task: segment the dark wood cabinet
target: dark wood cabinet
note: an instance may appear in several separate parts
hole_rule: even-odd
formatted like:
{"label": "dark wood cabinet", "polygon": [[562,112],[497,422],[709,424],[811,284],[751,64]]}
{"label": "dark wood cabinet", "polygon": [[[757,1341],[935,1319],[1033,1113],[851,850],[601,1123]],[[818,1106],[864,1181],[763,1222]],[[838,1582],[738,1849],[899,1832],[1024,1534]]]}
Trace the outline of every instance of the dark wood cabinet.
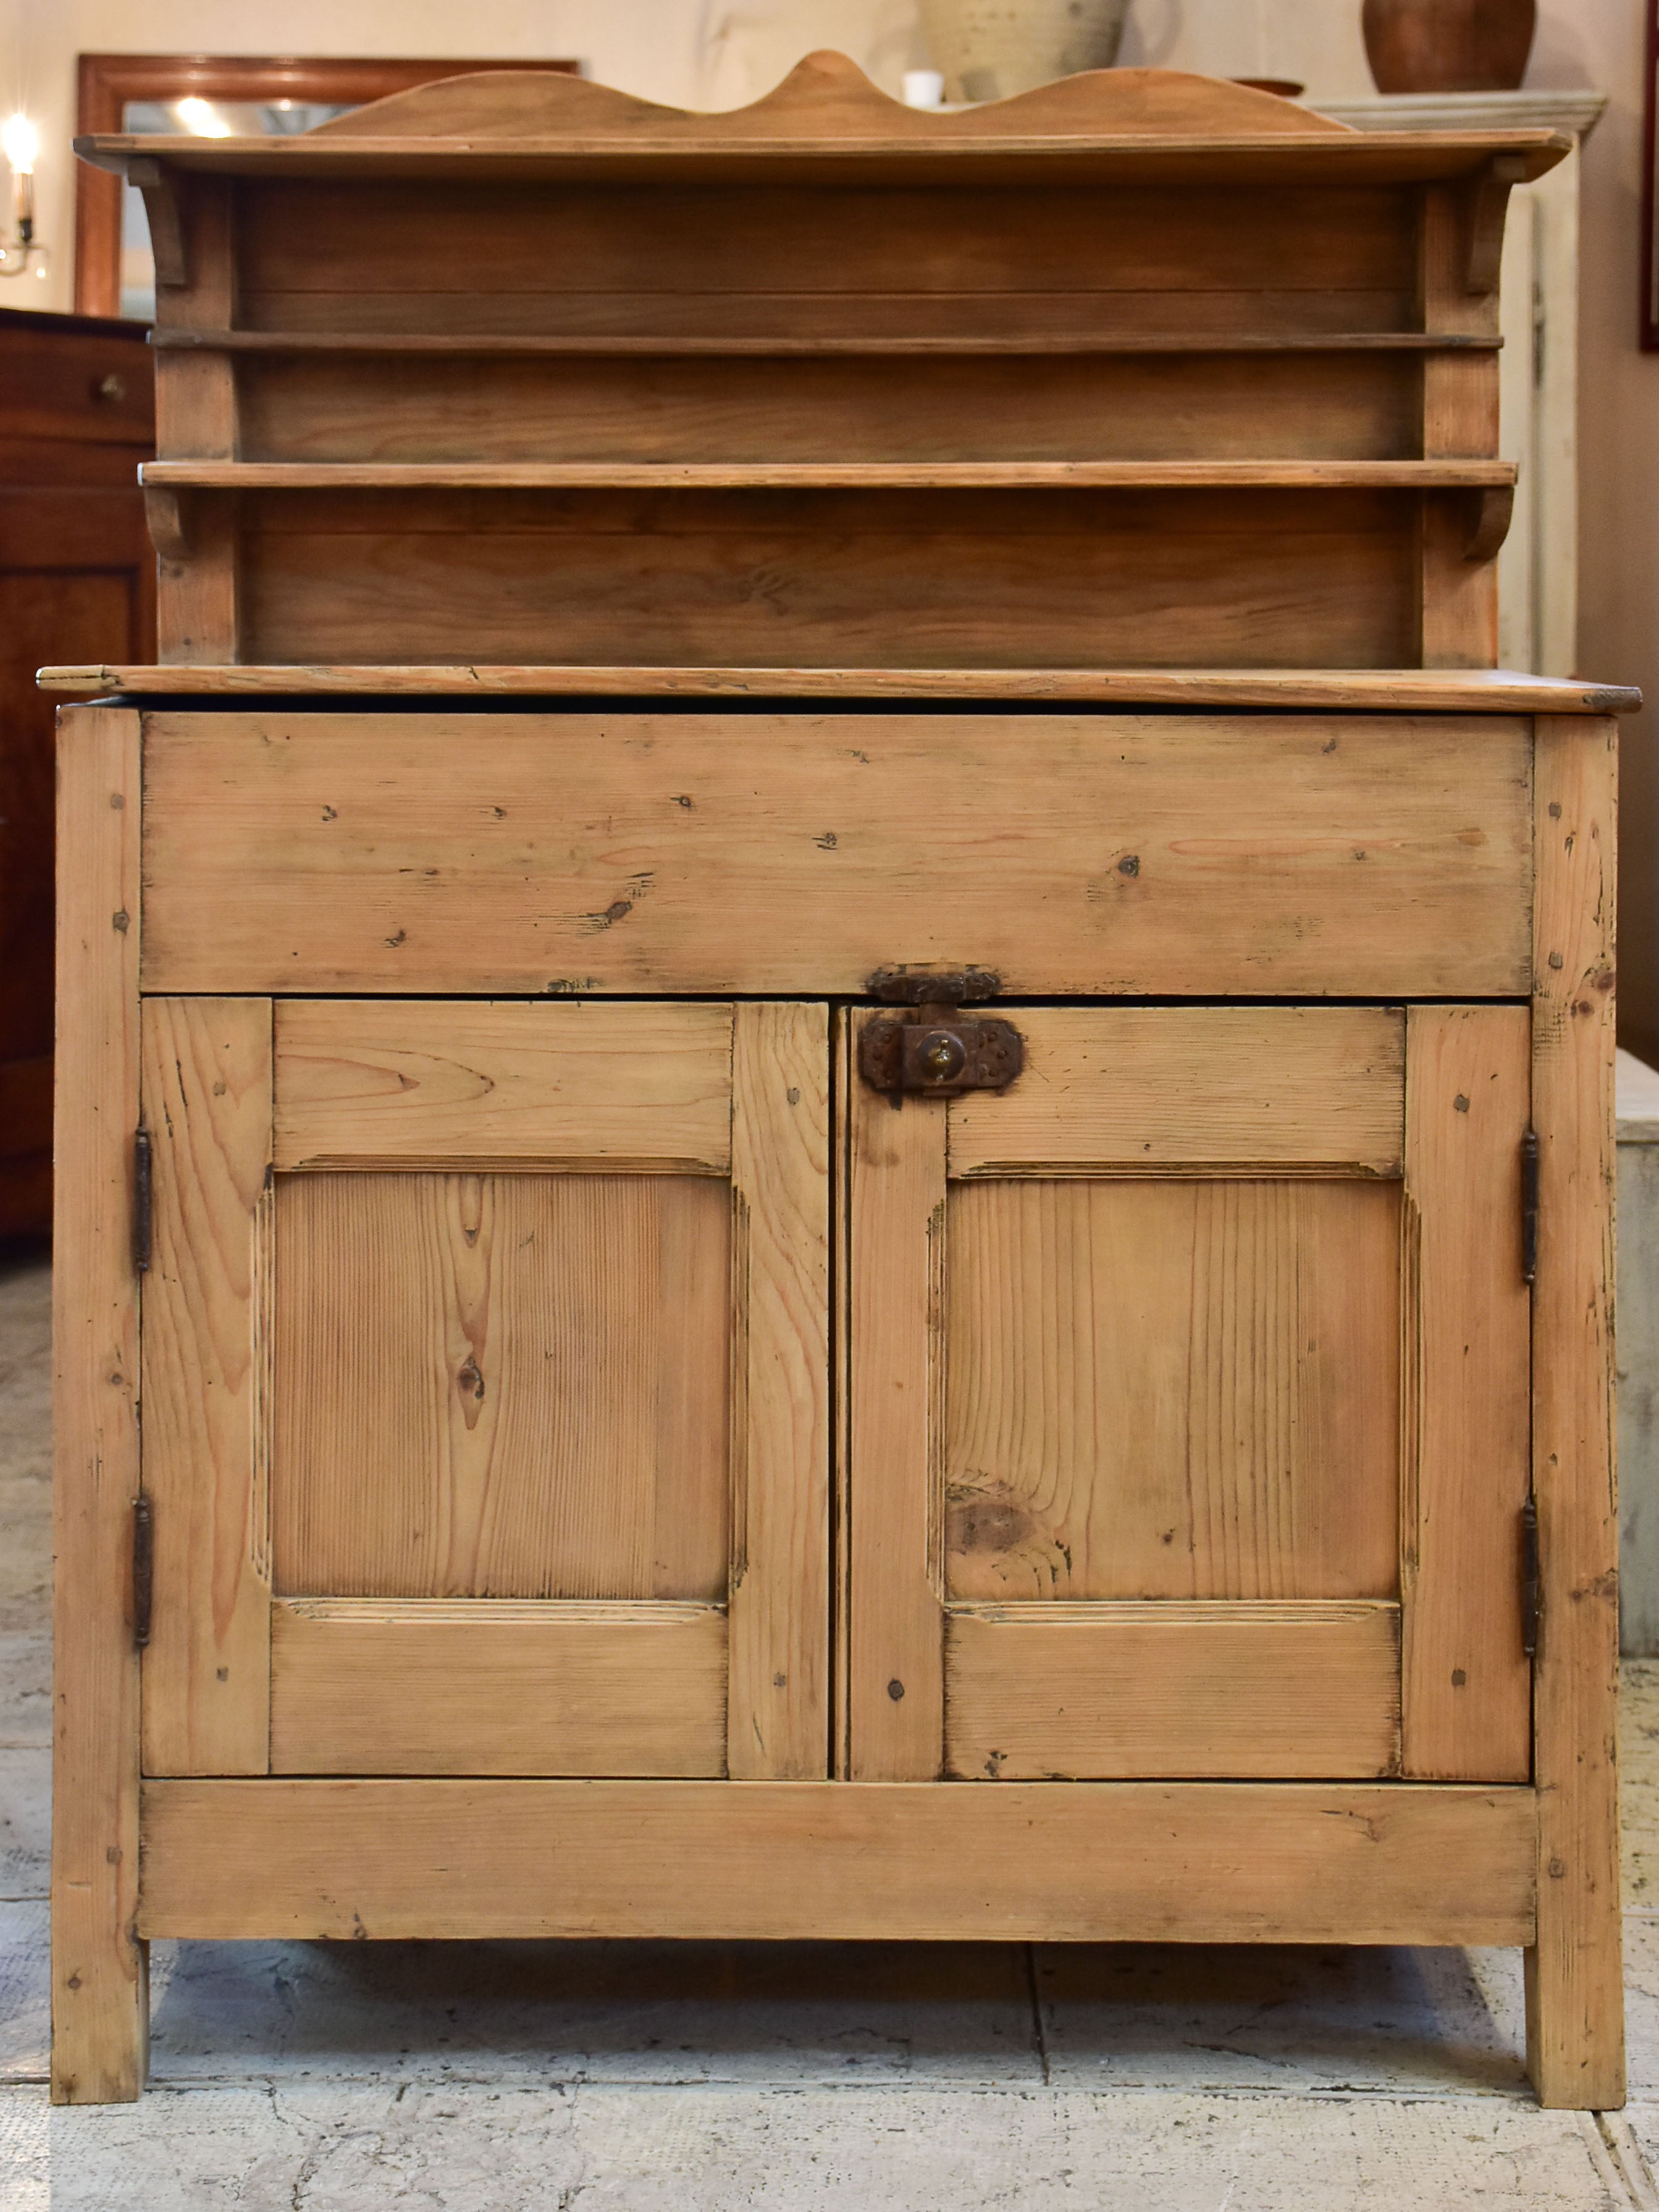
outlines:
{"label": "dark wood cabinet", "polygon": [[45,1233],[50,1226],[52,1091],[54,701],[37,690],[34,672],[48,661],[117,662],[154,651],[153,564],[136,466],[155,450],[153,374],[146,331],[136,324],[0,309],[0,1237]]}

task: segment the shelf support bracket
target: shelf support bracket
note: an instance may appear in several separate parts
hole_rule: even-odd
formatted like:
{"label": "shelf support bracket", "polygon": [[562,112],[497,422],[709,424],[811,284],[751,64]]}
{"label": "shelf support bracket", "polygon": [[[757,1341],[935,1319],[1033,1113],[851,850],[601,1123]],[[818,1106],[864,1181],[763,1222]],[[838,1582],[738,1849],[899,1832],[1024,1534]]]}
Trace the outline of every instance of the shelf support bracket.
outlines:
{"label": "shelf support bracket", "polygon": [[1469,295],[1490,296],[1498,289],[1505,220],[1510,191],[1526,180],[1526,161],[1519,155],[1502,155],[1494,156],[1464,187],[1464,286]]}
{"label": "shelf support bracket", "polygon": [[1464,558],[1472,564],[1486,563],[1495,557],[1506,540],[1511,524],[1515,502],[1515,487],[1509,485],[1483,488],[1468,494],[1468,533],[1464,550]]}
{"label": "shelf support bracket", "polygon": [[161,161],[150,156],[133,156],[127,167],[127,179],[142,191],[149,227],[157,285],[168,288],[187,286],[190,281],[188,256],[178,179]]}
{"label": "shelf support bracket", "polygon": [[147,527],[156,553],[164,560],[179,561],[187,557],[193,547],[193,504],[190,494],[158,487],[144,486],[143,495]]}

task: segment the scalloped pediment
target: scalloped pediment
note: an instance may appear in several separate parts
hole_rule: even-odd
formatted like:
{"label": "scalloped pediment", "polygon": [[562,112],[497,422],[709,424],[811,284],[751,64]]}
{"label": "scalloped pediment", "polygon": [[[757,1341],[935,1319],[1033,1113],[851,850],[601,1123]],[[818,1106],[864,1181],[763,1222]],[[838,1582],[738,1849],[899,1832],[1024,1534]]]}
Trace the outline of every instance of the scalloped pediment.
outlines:
{"label": "scalloped pediment", "polygon": [[1273,94],[1188,72],[1128,67],[1083,72],[1001,101],[946,114],[911,109],[888,96],[846,57],[831,51],[810,54],[773,90],[744,109],[708,112],[669,107],[584,80],[543,71],[497,71],[450,78],[398,94],[321,125],[307,136],[361,139],[579,139],[586,145],[645,142],[714,147],[756,143],[914,143],[1082,137],[1324,138],[1352,136],[1348,127]]}

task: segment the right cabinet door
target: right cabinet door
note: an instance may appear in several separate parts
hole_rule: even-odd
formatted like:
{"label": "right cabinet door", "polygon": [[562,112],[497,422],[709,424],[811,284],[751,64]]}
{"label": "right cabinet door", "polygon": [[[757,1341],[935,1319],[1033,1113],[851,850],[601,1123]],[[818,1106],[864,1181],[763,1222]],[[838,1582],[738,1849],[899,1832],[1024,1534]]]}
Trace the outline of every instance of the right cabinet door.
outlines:
{"label": "right cabinet door", "polygon": [[1009,1090],[944,1101],[874,1092],[858,1077],[854,1012],[842,1060],[846,1161],[843,1770],[858,1778],[1360,1778],[1522,1781],[1529,1775],[1529,1677],[1522,1615],[1522,1515],[1529,1488],[1529,1297],[1522,1275],[1521,1159],[1528,1117],[1530,1012],[1520,1005],[1414,1007],[1000,1007],[1025,1038],[1025,1070]]}

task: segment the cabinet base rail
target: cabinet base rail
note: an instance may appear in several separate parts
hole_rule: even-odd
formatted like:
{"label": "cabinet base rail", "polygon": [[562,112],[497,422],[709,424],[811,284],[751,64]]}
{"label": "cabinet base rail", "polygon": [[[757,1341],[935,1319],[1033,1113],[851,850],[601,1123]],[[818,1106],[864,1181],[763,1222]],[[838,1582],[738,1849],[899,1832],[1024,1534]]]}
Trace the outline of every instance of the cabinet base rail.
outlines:
{"label": "cabinet base rail", "polygon": [[1401,1784],[767,1783],[333,1778],[151,1781],[143,1785],[138,1934],[143,1937],[353,1939],[601,1937],[1181,1942],[1528,1946],[1536,1940],[1537,1809],[1531,1789]]}

